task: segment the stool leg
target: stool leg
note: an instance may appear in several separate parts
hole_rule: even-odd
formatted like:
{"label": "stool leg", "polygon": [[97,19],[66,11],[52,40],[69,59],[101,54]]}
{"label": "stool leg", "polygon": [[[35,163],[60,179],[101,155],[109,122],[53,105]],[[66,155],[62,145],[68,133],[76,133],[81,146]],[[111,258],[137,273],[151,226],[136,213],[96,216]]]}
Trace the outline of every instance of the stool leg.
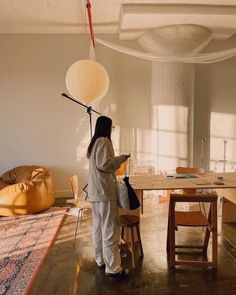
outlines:
{"label": "stool leg", "polygon": [[137,225],[136,228],[137,235],[140,248],[141,252],[141,257],[144,257],[144,255],[143,251],[141,238],[139,229],[139,225]]}
{"label": "stool leg", "polygon": [[134,269],[135,267],[135,247],[134,234],[133,227],[130,228],[131,232],[131,247],[132,261],[132,265]]}
{"label": "stool leg", "polygon": [[143,214],[143,191],[141,191],[140,196],[140,204],[141,206],[140,205],[141,209],[141,214]]}
{"label": "stool leg", "polygon": [[124,241],[124,228],[122,225],[121,230],[121,245]]}

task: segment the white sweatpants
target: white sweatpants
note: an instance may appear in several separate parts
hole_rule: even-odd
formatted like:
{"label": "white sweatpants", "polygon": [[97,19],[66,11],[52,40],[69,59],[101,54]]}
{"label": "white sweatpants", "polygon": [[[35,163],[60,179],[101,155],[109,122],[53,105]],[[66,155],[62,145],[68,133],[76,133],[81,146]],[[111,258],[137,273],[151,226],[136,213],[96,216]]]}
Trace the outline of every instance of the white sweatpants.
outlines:
{"label": "white sweatpants", "polygon": [[121,261],[119,249],[120,227],[118,209],[116,201],[108,201],[106,202],[92,202],[93,222],[93,241],[95,252],[95,259],[99,267],[103,264],[107,265],[105,271],[108,273],[118,273],[121,269]]}

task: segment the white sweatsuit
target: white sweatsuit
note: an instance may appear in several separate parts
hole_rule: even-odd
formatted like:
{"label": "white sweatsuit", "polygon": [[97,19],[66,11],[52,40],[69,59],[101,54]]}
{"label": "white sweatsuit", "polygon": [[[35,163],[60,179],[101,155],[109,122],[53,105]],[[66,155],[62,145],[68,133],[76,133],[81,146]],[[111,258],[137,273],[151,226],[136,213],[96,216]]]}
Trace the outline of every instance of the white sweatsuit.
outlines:
{"label": "white sweatsuit", "polygon": [[89,199],[92,204],[93,220],[93,240],[95,251],[95,258],[96,262],[99,266],[105,264],[107,273],[118,273],[121,269],[120,265],[121,263],[119,249],[119,238],[120,234],[119,217],[117,204],[116,185],[116,179],[115,172],[127,158],[124,154],[115,158],[113,147],[111,141],[107,138],[101,137],[96,140],[90,156],[89,163],[88,188],[88,193]]}

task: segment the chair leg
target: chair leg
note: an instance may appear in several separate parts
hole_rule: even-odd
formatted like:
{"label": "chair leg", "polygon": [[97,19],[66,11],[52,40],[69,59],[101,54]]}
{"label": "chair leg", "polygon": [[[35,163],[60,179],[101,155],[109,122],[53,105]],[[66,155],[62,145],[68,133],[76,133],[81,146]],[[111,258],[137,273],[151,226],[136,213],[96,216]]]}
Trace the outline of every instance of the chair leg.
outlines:
{"label": "chair leg", "polygon": [[203,251],[205,254],[207,252],[209,241],[210,235],[210,231],[207,227],[204,240]]}
{"label": "chair leg", "polygon": [[[207,251],[209,242],[210,234],[211,231],[207,228],[206,229],[205,237],[204,239],[203,252],[206,253]],[[212,205],[210,205],[210,209],[208,215],[208,221],[210,225],[212,222]]]}
{"label": "chair leg", "polygon": [[76,226],[74,236],[73,245],[75,245],[76,238],[78,229],[80,226],[82,218],[82,211],[84,210],[80,210],[79,208],[76,222]]}
{"label": "chair leg", "polygon": [[213,267],[216,268],[217,268],[218,250],[218,243],[217,226],[217,202],[214,202],[212,205],[212,239],[212,259]]}
{"label": "chair leg", "polygon": [[170,235],[169,244],[169,262],[170,268],[174,268],[175,266],[175,203],[170,201],[170,220],[169,237]]}
{"label": "chair leg", "polygon": [[144,256],[142,245],[141,236],[140,237],[139,225],[137,225],[136,228],[137,235],[139,243],[140,250],[141,254],[142,259]]}
{"label": "chair leg", "polygon": [[168,218],[167,233],[167,238],[166,247],[167,255],[169,255],[170,249],[170,205],[169,203]]}

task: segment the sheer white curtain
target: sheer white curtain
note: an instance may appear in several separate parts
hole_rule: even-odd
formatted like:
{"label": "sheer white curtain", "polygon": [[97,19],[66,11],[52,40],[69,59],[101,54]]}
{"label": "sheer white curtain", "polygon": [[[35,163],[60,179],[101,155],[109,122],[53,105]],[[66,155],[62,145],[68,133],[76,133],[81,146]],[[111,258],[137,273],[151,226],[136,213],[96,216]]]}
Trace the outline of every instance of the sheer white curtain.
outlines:
{"label": "sheer white curtain", "polygon": [[229,49],[213,52],[202,53],[186,54],[178,54],[170,56],[165,56],[148,53],[130,48],[120,45],[104,40],[100,38],[96,38],[96,42],[100,44],[110,48],[117,51],[140,58],[152,61],[161,62],[172,62],[183,63],[198,64],[202,64],[213,63],[225,60],[236,56],[236,47]]}
{"label": "sheer white curtain", "polygon": [[152,119],[152,129],[156,130],[157,150],[157,156],[158,170],[166,172],[174,172],[176,167],[182,165],[192,164],[192,154],[193,144],[192,140],[193,134],[193,105],[194,71],[194,66],[190,65],[169,63],[160,63],[152,62],[152,86],[151,97]]}
{"label": "sheer white curtain", "polygon": [[192,154],[193,144],[192,140],[193,134],[193,120],[194,66],[192,65],[181,64],[159,63],[153,62],[151,73],[151,98],[145,103],[149,105],[149,121],[146,128],[139,127],[144,119],[139,113],[138,119],[140,124],[137,123],[132,129],[130,126],[123,126],[115,130],[115,138],[114,143],[116,151],[127,152],[131,152],[132,156],[132,172],[139,174],[146,173],[173,173],[177,166],[192,165]]}

